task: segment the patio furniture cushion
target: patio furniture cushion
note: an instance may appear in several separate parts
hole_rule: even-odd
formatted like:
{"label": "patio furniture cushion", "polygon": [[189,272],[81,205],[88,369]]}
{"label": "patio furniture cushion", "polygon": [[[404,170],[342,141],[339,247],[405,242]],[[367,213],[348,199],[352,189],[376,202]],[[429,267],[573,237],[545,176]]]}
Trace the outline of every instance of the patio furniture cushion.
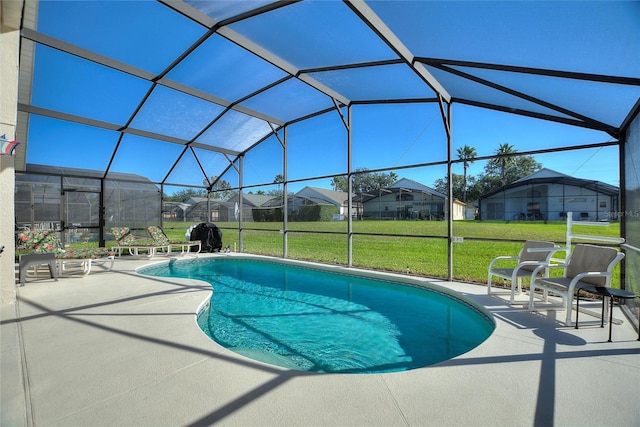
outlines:
{"label": "patio furniture cushion", "polygon": [[130,233],[130,229],[127,227],[115,227],[111,228],[111,232],[119,245],[130,245],[136,243],[136,238]]}
{"label": "patio furniture cushion", "polygon": [[19,241],[26,247],[31,250],[33,254],[53,254],[58,263],[59,274],[80,272],[84,276],[89,275],[93,263],[99,259],[98,263],[106,264],[110,260],[107,270],[111,270],[115,257],[115,252],[105,248],[71,248],[65,249],[54,231],[50,230],[25,230],[18,234]]}
{"label": "patio furniture cushion", "polygon": [[169,246],[169,252],[171,252],[171,246],[180,246],[184,254],[186,247],[186,252],[190,252],[193,245],[198,247],[197,251],[199,252],[201,247],[201,241],[190,241],[182,240],[180,241],[170,240],[162,228],[157,226],[150,226],[146,229],[157,245]]}
{"label": "patio furniture cushion", "polygon": [[155,242],[159,244],[166,245],[170,244],[171,243],[170,239],[169,239],[161,228],[156,226],[148,226],[147,230]]}
{"label": "patio furniture cushion", "polygon": [[147,229],[149,233],[152,237],[155,243],[163,245],[171,244],[178,245],[183,245],[187,244],[194,245],[200,245],[201,243],[200,241],[196,241],[188,240],[190,241],[182,240],[170,240],[166,234],[161,227],[155,226],[149,226]]}
{"label": "patio furniture cushion", "polygon": [[[608,267],[618,254],[618,251],[614,248],[589,245],[584,244],[577,247],[573,254],[572,258],[567,266],[566,273],[566,278],[573,278],[582,272],[593,271],[598,272],[607,271]],[[605,286],[607,281],[605,276],[586,276],[579,280],[598,286]]]}
{"label": "patio furniture cushion", "polygon": [[[527,240],[520,254],[519,264],[522,264],[520,268],[533,272],[532,271],[538,267],[539,263],[548,262],[551,254],[552,256],[558,248],[554,243],[546,241]],[[534,250],[539,248],[538,252]],[[533,251],[529,249],[534,249]]]}
{"label": "patio furniture cushion", "polygon": [[53,253],[57,259],[97,259],[114,255],[114,253],[106,248],[69,248],[65,249],[54,231],[50,230],[26,230],[18,233],[18,238],[22,243],[26,247],[34,253]]}
{"label": "patio furniture cushion", "polygon": [[61,255],[65,252],[60,241],[55,234],[55,232],[48,230],[26,230],[18,233],[18,238],[23,245],[34,253],[53,253],[57,255]]}
{"label": "patio furniture cushion", "polygon": [[116,240],[117,244],[113,249],[118,255],[122,255],[123,250],[127,251],[132,255],[136,256],[140,255],[140,251],[146,252],[147,256],[152,257],[159,253],[168,254],[170,251],[170,245],[159,243],[149,238],[141,238],[133,235],[128,227],[116,227],[111,228],[111,232]]}

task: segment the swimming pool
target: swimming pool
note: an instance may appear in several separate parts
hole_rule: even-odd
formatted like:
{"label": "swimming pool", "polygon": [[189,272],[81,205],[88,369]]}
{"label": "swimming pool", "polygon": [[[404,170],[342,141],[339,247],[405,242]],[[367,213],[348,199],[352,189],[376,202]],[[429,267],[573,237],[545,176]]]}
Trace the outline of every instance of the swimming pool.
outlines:
{"label": "swimming pool", "polygon": [[232,256],[173,261],[140,269],[139,273],[156,276],[200,279],[212,284],[213,294],[198,315],[198,324],[205,333],[219,344],[243,356],[282,367],[315,372],[371,373],[403,371],[431,365],[465,353],[486,340],[495,328],[495,323],[486,311],[472,302],[438,286],[422,287],[394,281],[356,275],[345,269],[324,270],[289,262]]}

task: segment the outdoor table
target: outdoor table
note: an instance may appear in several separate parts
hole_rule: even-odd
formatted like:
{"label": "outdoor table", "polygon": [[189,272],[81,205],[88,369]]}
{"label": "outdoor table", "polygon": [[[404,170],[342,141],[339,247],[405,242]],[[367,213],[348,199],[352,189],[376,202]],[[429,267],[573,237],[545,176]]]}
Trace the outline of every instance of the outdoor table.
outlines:
{"label": "outdoor table", "polygon": [[[609,320],[609,335],[608,342],[612,342],[611,335],[612,337],[612,316],[615,298],[624,299],[632,299],[640,296],[628,291],[609,287],[588,285],[579,288],[577,292],[576,319],[575,329],[578,329],[579,304],[580,296],[580,291],[584,291],[596,295],[602,296],[602,304],[601,327],[604,327],[604,310],[606,301],[604,297],[608,297],[610,301]],[[640,341],[640,317],[639,315],[638,336],[638,341]]]}

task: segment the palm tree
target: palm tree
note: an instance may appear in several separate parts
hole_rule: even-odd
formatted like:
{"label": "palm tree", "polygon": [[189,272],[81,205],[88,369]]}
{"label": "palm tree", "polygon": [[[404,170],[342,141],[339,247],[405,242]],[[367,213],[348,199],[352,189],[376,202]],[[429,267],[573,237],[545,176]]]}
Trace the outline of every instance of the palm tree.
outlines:
{"label": "palm tree", "polygon": [[513,154],[517,152],[514,147],[514,146],[507,143],[502,143],[496,151],[496,155],[498,155],[498,161],[500,172],[500,178],[503,186],[507,185],[507,172],[508,166],[513,163]]}
{"label": "palm tree", "polygon": [[280,194],[283,194],[283,191],[281,191],[281,186],[283,182],[284,184],[284,175],[282,174],[277,174],[275,177],[273,182],[277,184],[278,186],[278,190],[276,191]]}
{"label": "palm tree", "polygon": [[463,202],[467,202],[467,170],[470,164],[473,163],[477,155],[475,148],[467,145],[464,146],[457,149],[457,154],[459,159],[463,161],[463,166],[464,170],[463,175]]}

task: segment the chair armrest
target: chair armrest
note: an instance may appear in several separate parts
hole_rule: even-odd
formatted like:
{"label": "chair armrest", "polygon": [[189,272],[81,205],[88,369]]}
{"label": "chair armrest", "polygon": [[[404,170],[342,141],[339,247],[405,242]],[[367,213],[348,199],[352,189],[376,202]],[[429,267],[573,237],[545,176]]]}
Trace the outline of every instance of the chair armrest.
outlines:
{"label": "chair armrest", "polygon": [[[611,278],[612,273],[604,271],[606,272],[586,272],[580,273],[572,278],[568,288],[568,293],[572,295],[576,286],[583,278],[588,277],[602,277]],[[610,281],[606,281],[609,282],[604,285],[607,287],[610,285]]]}
{"label": "chair armrest", "polygon": [[567,250],[567,247],[564,247],[554,246],[552,247],[541,247],[529,248],[528,247],[527,252],[552,252],[563,251]]}
{"label": "chair armrest", "polygon": [[557,263],[545,263],[545,265],[549,268],[566,268],[568,264],[565,261],[567,260],[559,260],[563,262]]}
{"label": "chair armrest", "polygon": [[611,277],[612,273],[605,271],[603,272],[586,272],[580,273],[572,278],[574,279],[572,280],[581,280],[586,277]]}
{"label": "chair armrest", "polygon": [[532,278],[536,276],[537,276],[538,272],[544,268],[546,265],[548,268],[548,263],[540,261],[523,261],[518,264],[513,270],[514,278],[515,278],[518,271],[524,267],[531,266],[536,266],[538,267],[531,271],[532,277]]}
{"label": "chair armrest", "polygon": [[564,268],[568,265],[565,263],[555,264],[548,262],[544,262],[542,263],[538,263],[539,265],[532,273],[532,280],[536,277],[542,269],[560,268]]}
{"label": "chair armrest", "polygon": [[553,247],[537,248],[528,248],[527,251],[528,252],[547,253],[545,261],[535,261],[536,264],[540,263],[541,264],[561,263],[566,261],[563,259],[553,258],[553,255],[557,252],[563,251],[567,251],[569,249],[566,247],[561,247],[557,245]]}
{"label": "chair armrest", "polygon": [[521,266],[525,266],[529,265],[530,266],[534,265],[538,266],[541,265],[545,265],[550,264],[544,261],[535,261],[531,260],[533,261],[523,261],[518,264],[519,268]]}
{"label": "chair armrest", "polygon": [[494,264],[499,261],[514,261],[519,259],[519,256],[500,256],[495,258],[490,262],[489,266],[489,270],[491,270],[492,269]]}

